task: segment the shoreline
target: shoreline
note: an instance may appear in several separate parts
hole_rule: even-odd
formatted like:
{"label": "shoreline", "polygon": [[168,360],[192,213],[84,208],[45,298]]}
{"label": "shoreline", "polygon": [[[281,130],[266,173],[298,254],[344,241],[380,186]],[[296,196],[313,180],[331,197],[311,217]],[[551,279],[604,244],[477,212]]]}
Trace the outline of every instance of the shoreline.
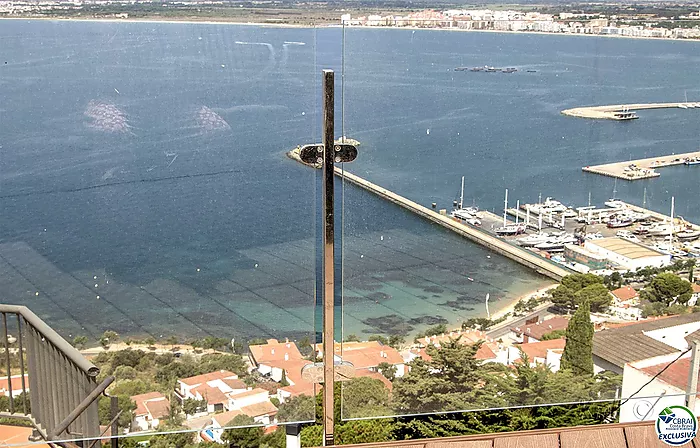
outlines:
{"label": "shoreline", "polygon": [[[0,20],[28,20],[74,22],[136,23],[192,24],[213,25],[233,25],[281,28],[313,29],[318,28],[343,28],[343,23],[300,24],[259,22],[226,20],[216,20],[216,18],[205,18],[201,20],[197,20],[190,18],[177,19],[169,18],[161,20],[153,17],[145,18],[126,18],[128,19],[85,17],[9,17],[3,16]],[[557,36],[611,38],[656,41],[671,41],[700,42],[700,38],[695,39],[660,37],[647,37],[601,34],[560,33],[537,31],[478,30],[474,29],[446,28],[431,28],[412,26],[354,26],[346,25],[347,29],[389,29],[419,31],[436,31],[507,34],[534,35],[544,35]]]}
{"label": "shoreline", "polygon": [[520,296],[513,300],[513,302],[506,306],[491,314],[491,319],[495,320],[499,318],[510,312],[511,314],[504,322],[504,323],[514,319],[513,312],[515,305],[521,300],[527,300],[533,297],[537,297],[540,298],[546,296],[549,290],[557,287],[559,283],[552,282],[542,287],[537,289],[537,290],[529,292]]}

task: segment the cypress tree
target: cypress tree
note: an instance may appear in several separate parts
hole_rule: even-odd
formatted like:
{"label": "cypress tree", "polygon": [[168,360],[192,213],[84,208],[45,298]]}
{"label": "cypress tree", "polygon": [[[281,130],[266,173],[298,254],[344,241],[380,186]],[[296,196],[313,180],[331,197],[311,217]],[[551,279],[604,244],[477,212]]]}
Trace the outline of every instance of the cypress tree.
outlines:
{"label": "cypress tree", "polygon": [[593,375],[592,345],[593,337],[593,326],[590,319],[590,303],[586,301],[580,305],[568,324],[566,332],[566,343],[561,361],[561,369],[568,370],[577,375]]}

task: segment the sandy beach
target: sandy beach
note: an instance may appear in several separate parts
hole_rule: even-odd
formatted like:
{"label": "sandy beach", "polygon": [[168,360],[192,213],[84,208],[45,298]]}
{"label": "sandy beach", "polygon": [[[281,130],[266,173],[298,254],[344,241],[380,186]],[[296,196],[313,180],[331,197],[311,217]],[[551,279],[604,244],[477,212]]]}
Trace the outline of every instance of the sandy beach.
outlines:
{"label": "sandy beach", "polygon": [[546,296],[549,290],[554,288],[558,286],[558,283],[552,283],[544,287],[528,293],[521,296],[514,300],[508,305],[491,314],[493,315],[490,317],[494,320],[498,319],[508,313],[512,313],[506,321],[514,319],[512,315],[516,304],[521,300],[528,300],[533,297],[537,297],[540,298]]}
{"label": "sandy beach", "polygon": [[[343,27],[342,23],[299,24],[264,22],[239,21],[225,17],[220,20],[210,17],[199,20],[190,18],[176,19],[171,18],[165,19],[160,19],[152,17],[144,18],[130,18],[122,19],[111,17],[100,18],[94,17],[0,17],[0,20],[31,20],[100,22],[113,23],[150,23],[183,24],[232,25],[242,25],[262,27],[287,28],[326,28]],[[345,26],[350,29],[390,29],[420,31],[442,31],[463,32],[530,35],[549,35],[583,37],[597,37],[644,40],[661,40],[695,42],[699,43],[700,39],[689,39],[662,37],[644,37],[602,34],[589,34],[559,33],[536,31],[520,31],[484,30],[453,28],[431,28],[412,26]]]}

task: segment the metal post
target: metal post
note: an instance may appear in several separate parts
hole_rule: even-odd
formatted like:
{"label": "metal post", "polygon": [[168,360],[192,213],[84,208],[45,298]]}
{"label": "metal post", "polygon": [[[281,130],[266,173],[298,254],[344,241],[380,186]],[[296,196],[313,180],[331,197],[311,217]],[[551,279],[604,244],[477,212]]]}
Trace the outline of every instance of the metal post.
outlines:
{"label": "metal post", "polygon": [[286,445],[285,444],[286,448],[300,448],[301,446],[300,439],[300,435],[301,425],[297,424],[293,424],[291,425],[286,425],[285,428],[286,437],[285,441]]}
{"label": "metal post", "polygon": [[323,176],[323,211],[324,215],[323,232],[323,355],[324,370],[323,411],[324,446],[334,445],[334,279],[334,157],[335,153],[334,140],[334,72],[330,70],[323,70],[323,137],[324,153]]}
{"label": "metal post", "polygon": [[700,346],[697,340],[690,341],[692,346],[691,355],[688,386],[686,397],[687,406],[691,411],[695,412],[696,397],[698,390],[698,377],[700,365]]}
{"label": "metal post", "polygon": [[11,362],[8,337],[7,317],[6,313],[2,313],[2,318],[4,333],[4,345],[6,358],[7,368],[6,368],[8,383],[9,403],[9,407],[10,413],[14,413],[14,403],[12,387],[11,378]]}
{"label": "metal post", "polygon": [[22,390],[23,400],[23,413],[27,415],[27,391],[25,381],[25,369],[24,360],[23,341],[21,319],[19,314],[16,314],[17,320],[17,335],[20,365],[20,370]]}
{"label": "metal post", "polygon": [[115,396],[110,396],[110,413],[112,420],[111,429],[110,448],[118,448],[118,421],[119,409],[118,398]]}

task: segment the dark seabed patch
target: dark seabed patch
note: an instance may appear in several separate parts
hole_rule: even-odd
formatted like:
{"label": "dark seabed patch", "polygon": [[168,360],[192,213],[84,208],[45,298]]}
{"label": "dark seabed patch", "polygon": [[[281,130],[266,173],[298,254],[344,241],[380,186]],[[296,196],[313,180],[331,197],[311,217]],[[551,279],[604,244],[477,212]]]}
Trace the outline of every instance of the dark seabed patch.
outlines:
{"label": "dark seabed patch", "polygon": [[366,325],[373,328],[363,330],[363,333],[373,334],[380,333],[393,335],[410,333],[415,328],[406,322],[406,320],[401,317],[394,314],[373,318],[368,318],[362,321]]}
{"label": "dark seabed patch", "polygon": [[378,301],[382,301],[387,300],[391,298],[391,295],[381,292],[374,292],[366,296],[368,299],[373,300],[376,302]]}
{"label": "dark seabed patch", "polygon": [[413,318],[408,321],[409,324],[416,325],[428,325],[447,324],[449,321],[441,316],[420,316],[422,317]]}
{"label": "dark seabed patch", "polygon": [[424,291],[437,294],[440,294],[444,292],[444,289],[436,286],[426,286],[428,287],[423,287]]}

